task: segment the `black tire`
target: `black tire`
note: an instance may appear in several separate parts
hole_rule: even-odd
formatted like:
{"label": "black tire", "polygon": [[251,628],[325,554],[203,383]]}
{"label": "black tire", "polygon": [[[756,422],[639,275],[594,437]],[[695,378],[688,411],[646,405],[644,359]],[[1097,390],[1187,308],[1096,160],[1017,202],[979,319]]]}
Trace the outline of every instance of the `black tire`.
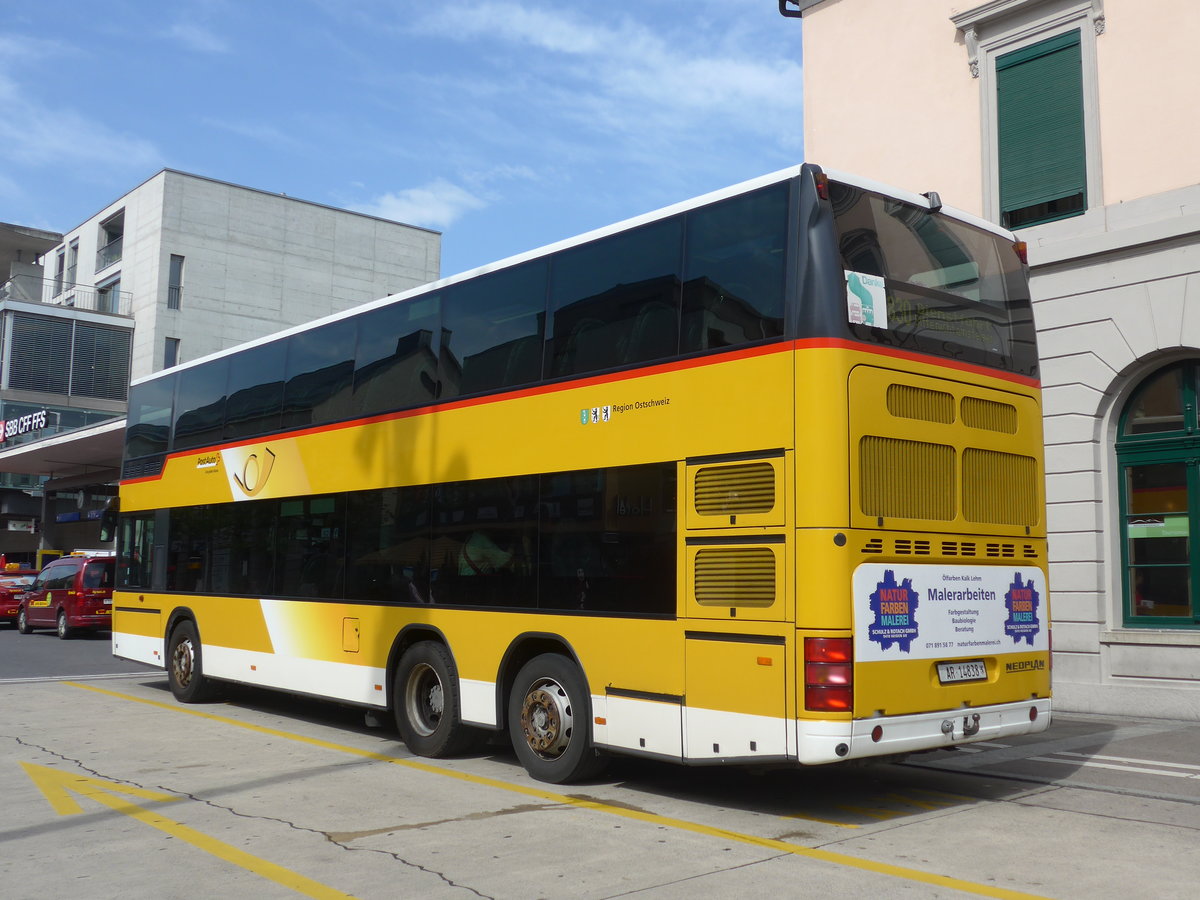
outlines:
{"label": "black tire", "polygon": [[26,615],[25,606],[19,608],[16,626],[20,634],[27,635],[32,633],[34,629],[28,622]]}
{"label": "black tire", "polygon": [[74,636],[74,630],[69,626],[65,611],[60,609],[58,612],[56,625],[57,635],[61,640],[67,640]]}
{"label": "black tire", "polygon": [[446,646],[432,641],[423,641],[413,645],[404,652],[397,667],[393,687],[393,704],[396,723],[402,739],[409,749],[419,756],[439,758],[461,753],[469,748],[476,736],[475,731],[461,722],[459,682],[456,667]]}
{"label": "black tire", "polygon": [[201,643],[194,623],[190,620],[184,620],[175,627],[170,637],[166,665],[170,690],[176,699],[185,703],[195,703],[213,699],[218,693],[213,681],[203,674]]}
{"label": "black tire", "polygon": [[607,758],[597,753],[592,744],[590,696],[583,675],[573,662],[559,654],[543,654],[526,663],[519,672],[513,685],[508,704],[508,729],[513,746],[520,761],[529,774],[539,781],[560,784],[582,780],[599,773],[607,763]]}

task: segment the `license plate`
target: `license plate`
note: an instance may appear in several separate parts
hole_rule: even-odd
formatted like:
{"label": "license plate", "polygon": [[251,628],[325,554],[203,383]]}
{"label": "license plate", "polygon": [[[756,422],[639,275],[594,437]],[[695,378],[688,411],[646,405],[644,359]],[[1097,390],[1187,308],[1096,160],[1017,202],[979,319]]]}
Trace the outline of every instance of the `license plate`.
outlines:
{"label": "license plate", "polygon": [[973,661],[949,662],[942,662],[937,664],[939,679],[942,684],[975,681],[983,681],[987,680],[986,666],[983,660],[971,660]]}
{"label": "license plate", "polygon": [[104,605],[109,606],[113,603],[112,602],[111,598],[107,598],[103,600]]}

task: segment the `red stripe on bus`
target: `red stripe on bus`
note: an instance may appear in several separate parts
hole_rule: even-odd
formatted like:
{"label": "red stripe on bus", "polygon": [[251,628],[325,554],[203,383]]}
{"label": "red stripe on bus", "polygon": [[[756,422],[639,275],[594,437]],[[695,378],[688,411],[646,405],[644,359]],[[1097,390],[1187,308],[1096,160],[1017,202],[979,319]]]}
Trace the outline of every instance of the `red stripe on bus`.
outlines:
{"label": "red stripe on bus", "polygon": [[[169,460],[260,443],[266,440],[283,440],[431,414],[475,407],[487,404],[610,384],[618,382],[787,352],[814,349],[844,350],[943,367],[1002,380],[1034,388],[1040,387],[1039,379],[999,371],[986,367],[884,346],[874,346],[840,338],[810,338],[766,344],[723,353],[676,360],[633,370],[625,370],[568,381],[546,384],[386,413],[358,419],[294,430],[232,443],[193,448],[169,454],[164,462],[164,470]],[[133,485],[162,479],[160,474],[125,480],[121,484]]]}

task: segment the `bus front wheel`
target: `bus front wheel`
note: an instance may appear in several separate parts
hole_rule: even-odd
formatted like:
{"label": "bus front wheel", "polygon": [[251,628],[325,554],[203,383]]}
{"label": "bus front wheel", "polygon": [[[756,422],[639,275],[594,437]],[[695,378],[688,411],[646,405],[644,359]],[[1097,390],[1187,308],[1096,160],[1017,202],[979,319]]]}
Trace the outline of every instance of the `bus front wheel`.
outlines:
{"label": "bus front wheel", "polygon": [[559,784],[585,779],[599,772],[608,760],[595,752],[590,739],[590,700],[582,673],[573,662],[558,654],[543,654],[526,663],[518,673],[509,699],[508,722],[510,737],[518,758],[531,776],[540,781]]}
{"label": "bus front wheel", "polygon": [[417,755],[436,758],[449,756],[466,750],[474,737],[472,730],[461,722],[459,684],[455,665],[447,649],[438,642],[422,641],[411,646],[403,653],[395,674],[393,697],[395,719],[402,739],[409,749]]}
{"label": "bus front wheel", "polygon": [[185,703],[195,703],[210,699],[217,693],[212,681],[203,674],[201,645],[195,625],[189,620],[184,620],[177,625],[171,634],[168,652],[167,667],[169,687],[176,699]]}
{"label": "bus front wheel", "polygon": [[20,634],[25,635],[31,634],[33,630],[27,619],[25,607],[22,606],[18,611],[17,624],[17,629]]}

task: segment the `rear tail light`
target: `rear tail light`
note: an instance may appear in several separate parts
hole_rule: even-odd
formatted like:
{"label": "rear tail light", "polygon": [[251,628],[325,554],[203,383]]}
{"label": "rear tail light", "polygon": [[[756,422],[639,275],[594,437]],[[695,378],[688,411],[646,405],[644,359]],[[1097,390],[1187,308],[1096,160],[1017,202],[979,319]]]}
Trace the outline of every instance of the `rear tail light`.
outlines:
{"label": "rear tail light", "polygon": [[1024,265],[1028,265],[1028,247],[1026,242],[1022,241],[1013,242],[1013,248],[1020,261]]}
{"label": "rear tail light", "polygon": [[827,201],[830,199],[828,176],[824,173],[817,173],[814,178],[817,194],[819,199]]}
{"label": "rear tail light", "polygon": [[805,709],[815,711],[848,712],[853,709],[853,649],[852,640],[848,638],[811,638],[804,639],[804,679]]}

